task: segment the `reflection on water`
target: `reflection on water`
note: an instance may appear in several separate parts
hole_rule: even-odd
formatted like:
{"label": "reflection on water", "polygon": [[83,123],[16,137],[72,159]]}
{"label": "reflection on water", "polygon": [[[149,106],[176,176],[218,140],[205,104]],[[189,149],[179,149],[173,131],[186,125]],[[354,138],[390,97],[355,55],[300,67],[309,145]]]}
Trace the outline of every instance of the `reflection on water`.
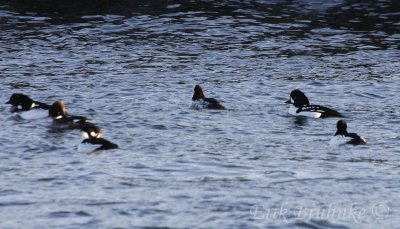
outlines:
{"label": "reflection on water", "polygon": [[[67,103],[69,112],[89,117],[102,128],[106,137],[122,147],[114,152],[91,155],[78,155],[76,148],[81,139],[80,133],[72,131],[59,133],[51,130],[49,120],[25,121],[9,115],[9,106],[0,105],[0,123],[4,134],[0,135],[0,178],[0,221],[3,228],[37,227],[84,228],[181,227],[232,228],[271,227],[282,228],[305,227],[325,228],[336,227],[344,228],[391,227],[398,224],[398,212],[399,134],[395,131],[400,113],[398,96],[400,75],[399,48],[400,40],[399,1],[315,1],[311,0],[237,1],[162,1],[107,0],[92,1],[9,0],[0,2],[0,67],[1,101],[6,101],[12,93],[22,92],[39,101],[50,103],[62,99]],[[317,120],[290,116],[284,103],[293,89],[302,89],[313,103],[333,107],[346,115],[349,128],[366,137],[369,146],[328,149],[327,143],[336,130],[337,119]],[[223,112],[189,110],[193,88],[197,84],[202,84],[208,97],[216,98],[230,109]],[[345,217],[302,216],[295,213],[301,209],[325,209],[348,210],[355,206],[366,215],[360,220]],[[281,206],[285,207],[280,215],[267,215]],[[373,211],[376,204],[381,204],[379,214]],[[255,214],[257,206],[263,211]]]}
{"label": "reflection on water", "polygon": [[295,118],[294,123],[296,127],[300,127],[304,126],[307,122],[308,119],[305,117],[298,116],[294,117],[294,120]]}
{"label": "reflection on water", "polygon": [[[208,18],[215,18],[223,16],[231,17],[254,23],[260,22],[265,23],[278,24],[298,22],[301,24],[306,23],[311,27],[338,29],[342,30],[346,28],[362,31],[370,31],[375,30],[395,34],[400,26],[398,19],[400,3],[394,0],[372,1],[367,2],[354,0],[350,1],[340,0],[322,2],[310,0],[287,1],[282,0],[262,1],[203,1],[160,1],[108,0],[93,1],[83,0],[58,1],[42,0],[16,0],[14,1],[2,1],[3,8],[20,13],[19,18],[26,19],[30,16],[40,20],[40,17],[48,17],[53,23],[84,22],[81,16],[94,15],[104,15],[111,14],[129,17],[133,15],[171,16],[184,15],[203,15]],[[297,35],[306,32],[299,29]]]}

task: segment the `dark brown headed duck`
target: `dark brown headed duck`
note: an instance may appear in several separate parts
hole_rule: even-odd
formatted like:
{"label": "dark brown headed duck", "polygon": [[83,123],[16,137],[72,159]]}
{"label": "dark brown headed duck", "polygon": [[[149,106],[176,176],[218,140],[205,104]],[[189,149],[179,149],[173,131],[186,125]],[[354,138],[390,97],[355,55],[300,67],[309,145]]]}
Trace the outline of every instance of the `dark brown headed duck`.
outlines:
{"label": "dark brown headed duck", "polygon": [[66,110],[65,106],[63,101],[56,101],[50,106],[49,110],[49,114],[50,116],[53,120],[54,124],[59,125],[60,125],[69,129],[79,129],[83,127],[87,120],[87,118],[82,116],[70,116]]}
{"label": "dark brown headed duck", "polygon": [[345,144],[358,145],[365,145],[367,144],[364,138],[355,133],[348,133],[347,130],[347,124],[345,120],[339,120],[337,123],[337,130],[333,138],[331,139],[330,144],[332,146],[337,146]]}
{"label": "dark brown headed duck", "polygon": [[203,92],[203,90],[201,86],[200,85],[196,85],[194,89],[194,93],[192,98],[193,102],[191,106],[192,109],[201,109],[205,108],[210,109],[224,109],[226,108],[215,99],[213,98],[206,98]]}

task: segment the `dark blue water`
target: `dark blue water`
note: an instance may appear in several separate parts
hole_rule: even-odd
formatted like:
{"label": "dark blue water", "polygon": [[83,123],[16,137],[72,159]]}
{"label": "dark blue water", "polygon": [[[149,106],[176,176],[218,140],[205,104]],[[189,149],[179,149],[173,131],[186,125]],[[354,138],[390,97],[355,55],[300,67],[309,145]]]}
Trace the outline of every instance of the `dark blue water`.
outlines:
{"label": "dark blue water", "polygon": [[[67,1],[18,1],[0,1],[0,101],[6,102],[12,93],[24,93],[39,101],[50,103],[62,99],[70,113],[89,117],[103,129],[105,137],[120,145],[122,149],[93,155],[78,154],[76,147],[82,139],[78,131],[57,132],[50,129],[51,119],[29,121],[13,117],[5,104],[0,105],[0,228],[343,228],[397,228],[400,222],[399,176],[400,170],[399,100],[400,82],[400,7],[398,1],[283,1]],[[345,114],[350,131],[358,133],[366,138],[368,146],[329,148],[328,142],[336,130],[336,119],[298,119],[289,115],[285,103],[292,89],[303,90],[313,103],[329,106]],[[228,109],[224,111],[190,110],[192,91],[195,84],[201,84],[207,96],[219,99]]]}

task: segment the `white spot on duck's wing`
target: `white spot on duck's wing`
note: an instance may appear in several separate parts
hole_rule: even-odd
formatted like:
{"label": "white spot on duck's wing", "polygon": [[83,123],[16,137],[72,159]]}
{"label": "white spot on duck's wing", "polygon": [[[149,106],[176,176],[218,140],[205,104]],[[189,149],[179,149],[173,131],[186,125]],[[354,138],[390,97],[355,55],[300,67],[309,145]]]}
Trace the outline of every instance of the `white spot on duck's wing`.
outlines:
{"label": "white spot on duck's wing", "polygon": [[89,143],[80,143],[77,148],[78,152],[81,153],[90,153],[101,147],[101,145],[97,145]]}
{"label": "white spot on duck's wing", "polygon": [[54,119],[58,120],[63,118],[63,116],[61,115],[54,117]]}
{"label": "white spot on duck's wing", "polygon": [[39,119],[48,117],[48,111],[43,109],[30,109],[32,110],[20,112],[19,115],[21,118],[26,119]]}
{"label": "white spot on duck's wing", "polygon": [[82,117],[72,117],[72,122],[76,123],[85,122],[86,120],[86,118]]}
{"label": "white spot on duck's wing", "polygon": [[319,112],[311,111],[302,111],[298,113],[297,112],[298,108],[293,105],[290,105],[288,113],[295,116],[302,116],[316,118],[320,118],[320,116],[323,115]]}
{"label": "white spot on duck's wing", "polygon": [[19,111],[20,110],[22,109],[22,105],[18,105],[17,107]]}
{"label": "white spot on duck's wing", "polygon": [[302,108],[302,111],[315,112],[325,112],[325,110],[324,110],[320,107],[318,106],[311,105],[307,106],[303,106]]}
{"label": "white spot on duck's wing", "polygon": [[322,114],[323,116],[328,117],[341,117],[341,114],[338,112],[329,108],[317,105],[310,105],[302,108],[302,110],[312,112],[317,112]]}
{"label": "white spot on duck's wing", "polygon": [[37,106],[38,105],[33,102],[30,108],[32,109],[33,108]]}

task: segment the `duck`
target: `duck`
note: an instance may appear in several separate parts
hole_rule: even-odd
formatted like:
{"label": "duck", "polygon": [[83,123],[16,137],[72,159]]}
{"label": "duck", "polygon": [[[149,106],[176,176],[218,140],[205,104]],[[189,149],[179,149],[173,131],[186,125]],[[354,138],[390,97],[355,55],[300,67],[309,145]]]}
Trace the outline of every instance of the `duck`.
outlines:
{"label": "duck", "polygon": [[330,140],[329,145],[334,146],[338,146],[346,144],[355,145],[365,145],[367,144],[366,140],[362,137],[355,133],[348,133],[347,130],[347,123],[344,119],[337,121],[337,130],[333,138]]}
{"label": "duck", "polygon": [[20,93],[13,93],[10,98],[6,103],[11,105],[10,112],[16,114],[22,118],[27,120],[34,119],[39,119],[44,118],[49,116],[48,111],[50,106],[48,104],[32,100],[30,97],[24,94]]}
{"label": "duck", "polygon": [[289,110],[289,114],[296,116],[303,116],[315,118],[340,117],[344,117],[342,114],[337,111],[327,107],[319,105],[310,105],[309,101],[306,95],[301,91],[297,89],[296,90],[291,91],[289,100],[284,103],[290,104]]}
{"label": "duck", "polygon": [[73,116],[69,115],[65,107],[65,106],[64,102],[60,100],[53,103],[50,107],[48,112],[53,121],[53,127],[64,129],[80,129],[84,126],[88,119],[86,117],[80,116]]}
{"label": "duck", "polygon": [[201,86],[200,85],[196,85],[194,88],[194,93],[192,99],[193,102],[191,106],[191,109],[194,109],[199,110],[204,108],[207,109],[213,109],[224,110],[225,108],[219,101],[213,98],[206,98],[203,92],[203,90]]}
{"label": "duck", "polygon": [[87,122],[81,129],[82,134],[83,138],[82,142],[78,145],[78,152],[83,153],[92,153],[96,151],[105,150],[115,149],[119,148],[117,144],[113,143],[106,139],[102,138],[102,133],[101,129],[94,124]]}

